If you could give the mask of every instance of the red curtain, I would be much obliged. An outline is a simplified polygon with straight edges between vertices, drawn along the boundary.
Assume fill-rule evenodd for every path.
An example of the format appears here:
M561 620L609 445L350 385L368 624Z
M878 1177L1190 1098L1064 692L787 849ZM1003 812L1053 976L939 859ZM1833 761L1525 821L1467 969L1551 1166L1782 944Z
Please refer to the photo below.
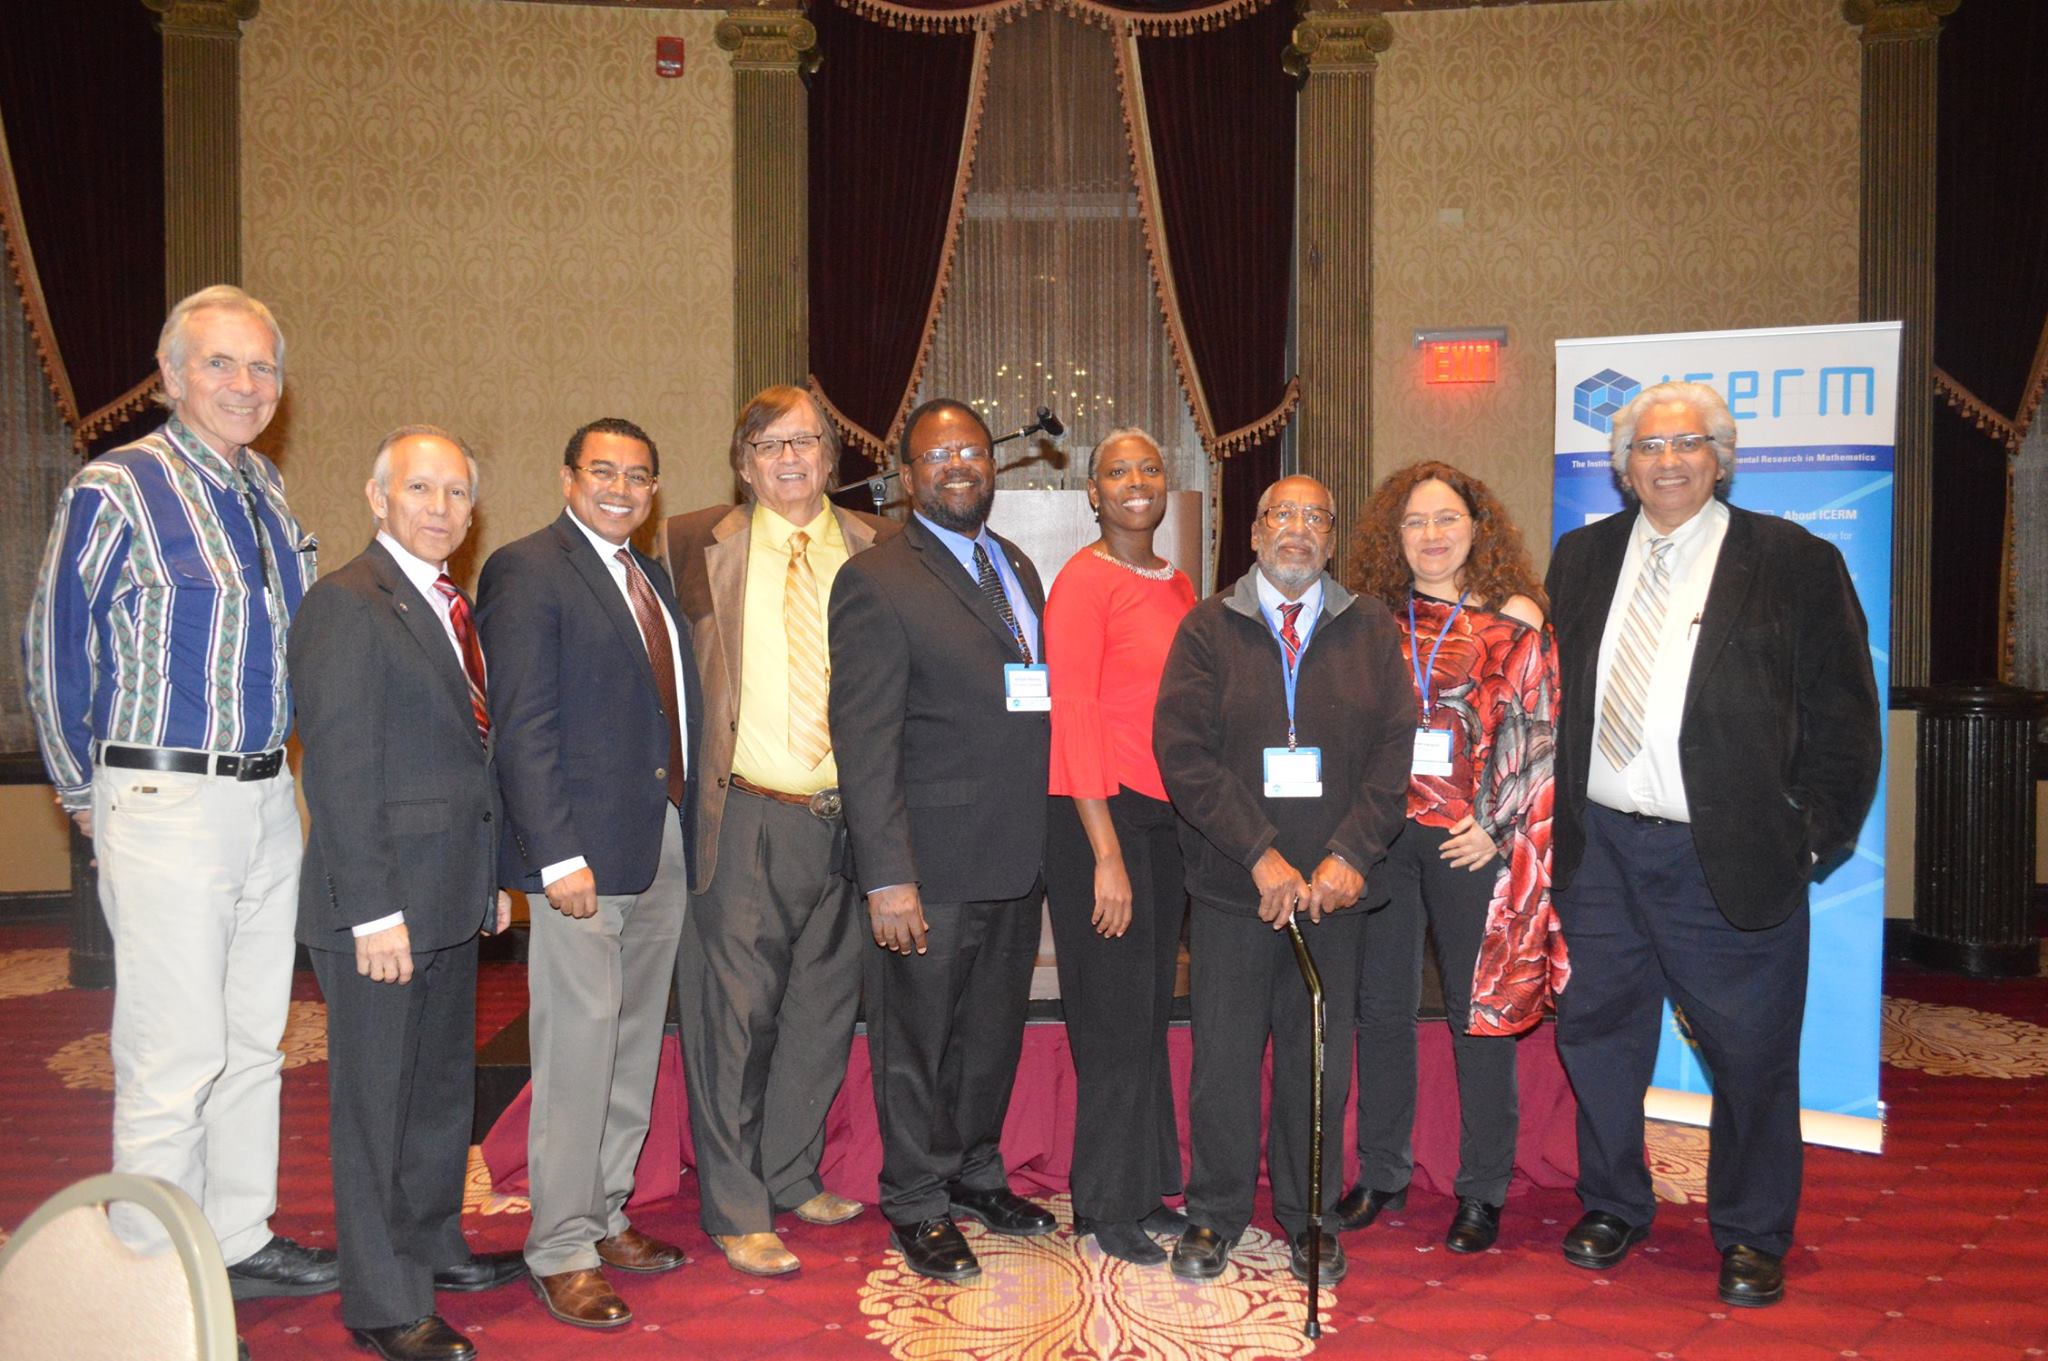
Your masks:
M833 0L810 7L823 61L811 78L809 110L810 316L811 371L816 386L849 424L885 440L908 394L941 266L968 109L975 39L971 33L921 33L890 27L858 17ZM841 474L849 483L865 477L871 463L856 439L848 441Z
M1293 9L1277 2L1246 11L1214 12L1176 26L1158 20L1216 5L1174 2L1089 7L1090 19L1113 13L1140 21L1137 42L1158 194L1154 229L1164 242L1188 362L1208 401L1206 436L1225 457L1221 481L1220 581L1248 568L1250 508L1280 468L1280 437L1293 397L1289 356L1295 124L1295 88L1280 65L1293 25ZM892 0L894 13L853 0L822 0L810 9L824 62L812 82L810 111L811 363L815 384L847 424L884 438L906 404L946 258L949 219L974 79L973 37L966 12L987 7L958 0ZM866 474L865 458L850 449L842 475L850 482Z
M60 4L22 5L0 41L0 108L16 185L21 220L10 225L28 239L46 315L30 319L61 357L75 409L65 413L67 421L92 418L154 372L151 356L165 310L162 83L161 41L154 16L135 0L67 0ZM97 432L95 447L106 447L124 432L118 427ZM139 426L155 419L146 407L128 413L129 424Z

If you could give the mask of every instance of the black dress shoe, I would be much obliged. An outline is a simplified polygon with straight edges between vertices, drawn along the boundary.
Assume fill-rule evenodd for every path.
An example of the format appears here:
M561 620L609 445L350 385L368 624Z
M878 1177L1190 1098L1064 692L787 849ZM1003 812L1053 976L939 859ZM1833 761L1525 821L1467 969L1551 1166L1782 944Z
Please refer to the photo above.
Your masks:
M1447 1232L1445 1242L1450 1251L1467 1254L1483 1252L1494 1244L1498 1236L1501 1207L1490 1205L1475 1197L1460 1197L1457 1210Z
M978 1220L993 1232L1008 1236L1030 1237L1052 1233L1058 1226L1052 1213L1004 1188L985 1190L956 1187L949 1190L949 1211L952 1216Z
M1319 1284L1334 1285L1344 1279L1348 1271L1348 1262L1340 1241L1334 1232L1324 1228L1321 1232L1321 1248L1319 1266ZM1296 1278L1305 1282L1308 1278L1309 1230L1292 1236L1289 1265L1290 1271Z
M1185 1213L1162 1203L1147 1214L1138 1223L1148 1233L1157 1235L1179 1237L1191 1223Z
M337 1290L339 1281L338 1259L335 1252L305 1247L285 1237L275 1235L255 1253L227 1267L232 1299L309 1296Z
M1167 1262L1167 1253L1149 1238L1139 1221L1099 1222L1076 1217L1075 1234L1095 1237L1099 1248L1107 1255L1140 1266L1156 1266Z
M237 1346L237 1361L251 1361L251 1355L245 1339L238 1335L236 1340Z
M1585 1213L1566 1235L1562 1244L1563 1256L1574 1265L1595 1270L1608 1268L1619 1263L1633 1245L1648 1237L1650 1225L1634 1226L1614 1215L1598 1211Z
M906 1266L918 1275L944 1282L958 1282L975 1278L981 1273L978 1260L955 1224L947 1217L936 1217L908 1225L891 1224L890 1240L904 1256Z
M1225 1238L1211 1230L1191 1223L1181 1236L1172 1253L1171 1274L1180 1279L1195 1282L1212 1281L1221 1275L1227 1264L1233 1240Z
M1405 1207L1408 1189L1406 1185L1394 1191L1369 1190L1362 1183L1351 1188L1336 1204L1335 1213L1338 1229L1348 1231L1371 1225L1383 1210L1399 1210Z
M412 1323L371 1329L349 1329L357 1347L374 1352L390 1361L468 1361L476 1355L476 1348L438 1316L430 1315Z
M468 1293L489 1290L508 1284L527 1275L528 1269L519 1249L474 1255L464 1262L433 1270L432 1286L437 1292Z
M1784 1282L1781 1257L1737 1244L1724 1252L1718 1285L1719 1298L1727 1304L1740 1307L1765 1307L1779 1302L1784 1297Z

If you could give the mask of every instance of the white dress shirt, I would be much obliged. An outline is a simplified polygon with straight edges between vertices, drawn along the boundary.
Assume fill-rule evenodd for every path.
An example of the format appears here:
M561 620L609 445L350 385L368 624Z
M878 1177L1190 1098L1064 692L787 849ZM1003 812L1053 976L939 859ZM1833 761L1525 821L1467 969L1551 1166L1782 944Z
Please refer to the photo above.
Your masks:
M459 667L464 665L461 648L455 636L450 615L450 602L436 587L437 580L445 572L445 564L429 563L414 556L389 534L380 530L375 538L391 555L405 576L432 608L455 653ZM404 917L402 911L351 927L353 935L361 937L402 924Z
M633 604L629 590L626 566L615 556L623 545L613 544L581 521L572 510L564 507L569 519L589 541L610 574L629 612L633 615ZM656 603L662 612L668 633L672 672L675 679L677 712L674 720L680 733L687 734L686 691L679 646L679 636L676 621L656 592ZM544 867L541 876L543 888L578 870L587 868L587 860L579 855ZM686 779L688 771L687 741L685 739L683 759Z
M1587 785L1588 800L1616 810L1686 822L1691 820L1680 763L1680 727L1700 624L1729 521L1728 507L1715 498L1671 534L1670 586L1664 620L1645 705L1642 744L1631 762L1617 771L1594 744L1591 753ZM1639 511L1621 567L1600 647L1592 720L1597 724L1604 707L1615 645L1649 556L1649 543L1659 535Z

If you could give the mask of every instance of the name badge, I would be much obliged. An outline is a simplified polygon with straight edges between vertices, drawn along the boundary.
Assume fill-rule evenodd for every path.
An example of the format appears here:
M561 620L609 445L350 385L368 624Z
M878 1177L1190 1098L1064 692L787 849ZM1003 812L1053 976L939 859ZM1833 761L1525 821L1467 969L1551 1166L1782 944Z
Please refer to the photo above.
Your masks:
M1315 747L1296 748L1270 747L1264 750L1264 796L1276 798L1320 798L1323 792L1320 769L1320 749Z
M1029 664L1011 663L1004 666L1005 707L1008 712L1033 711L1042 712L1051 709L1048 667L1042 663Z
M1452 749L1452 735L1449 731L1431 728L1417 728L1414 735L1411 772L1416 775L1447 776L1453 774Z

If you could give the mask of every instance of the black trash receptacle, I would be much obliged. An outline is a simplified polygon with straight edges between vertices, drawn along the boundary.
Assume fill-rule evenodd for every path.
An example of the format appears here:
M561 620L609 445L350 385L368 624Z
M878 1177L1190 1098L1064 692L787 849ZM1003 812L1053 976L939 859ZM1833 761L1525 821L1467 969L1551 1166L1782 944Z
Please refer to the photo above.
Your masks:
M1920 688L1899 692L1919 712L1914 923L1908 953L1920 964L1977 977L2029 977L2040 971L2041 948L2031 928L2035 843L2034 726L2048 710L2048 694L1990 682Z

